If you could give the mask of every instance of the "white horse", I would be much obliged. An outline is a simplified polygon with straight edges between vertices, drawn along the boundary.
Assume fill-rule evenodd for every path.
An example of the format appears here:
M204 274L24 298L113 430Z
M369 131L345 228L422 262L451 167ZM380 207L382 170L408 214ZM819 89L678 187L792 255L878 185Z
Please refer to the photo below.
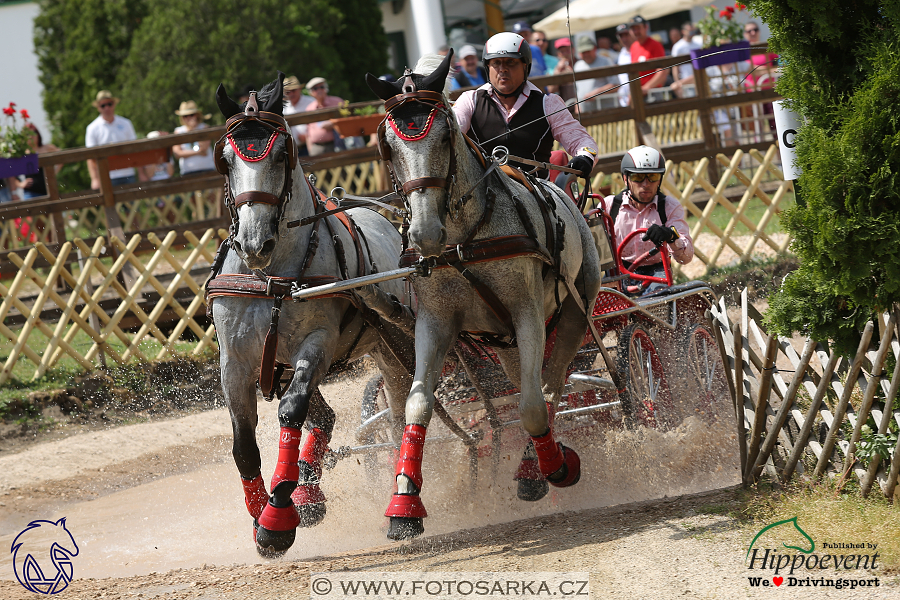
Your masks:
M581 475L578 454L554 440L551 415L563 391L567 368L582 343L588 324L584 311L596 297L602 281L598 255L585 219L561 190L545 181L537 184L539 197L495 168L489 172L459 130L443 91L452 51L430 75L410 74L395 84L367 76L369 87L384 101L388 116L380 137L381 152L410 211L409 240L415 250L436 266L430 276L412 278L418 301L415 334L416 367L412 388L406 404L406 423L396 475L397 489L386 513L391 519L388 537L399 540L423 533L424 506L420 498L422 447L435 400L434 393L448 349L462 331L489 337L490 342L514 341L497 350L508 376L521 391L519 407L521 422L532 441L520 466L520 476L529 469L537 473L538 483L526 473L519 477L519 498L534 500L546 494L546 482L559 487L574 485ZM560 310L555 345L542 381L542 359L545 347L545 321Z
M227 120L227 133L216 145L216 166L226 177L226 202L233 217L231 236L217 258L218 275L207 286L220 349L222 387L232 420L234 438L233 455L242 479L247 507L254 520L254 539L262 556L283 555L295 540L295 527L316 525L325 515L325 498L320 489L321 464L336 417L317 390L322 378L334 367L370 353L383 373L388 400L394 406L396 438L401 437L403 404L412 380L402 363L404 347L412 363L412 340L398 328L377 318L356 294L345 293L303 302L290 301L291 285L317 285L393 267L401 250L401 238L394 225L377 213L363 207L322 218L323 203L315 196L296 157L293 138L282 115L282 74L240 108L219 86L217 102ZM261 474L261 461L255 434L257 422L257 380L265 395L279 395L280 446L269 495ZM293 378L283 391L272 372L277 363L293 368ZM382 284L383 291L402 298L402 283L395 281ZM305 422L309 431L301 449L301 428Z

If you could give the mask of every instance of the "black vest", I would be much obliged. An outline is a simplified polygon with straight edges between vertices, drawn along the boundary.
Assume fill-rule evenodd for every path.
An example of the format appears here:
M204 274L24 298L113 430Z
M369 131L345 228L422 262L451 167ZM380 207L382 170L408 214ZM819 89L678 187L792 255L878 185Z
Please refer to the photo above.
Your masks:
M479 89L476 93L475 107L470 126L469 134L489 156L497 145L506 146L511 154L538 161L549 162L554 140L549 122L545 116L543 107L544 95L536 90L531 90L526 101L509 122L505 121L500 108L490 96L487 90ZM533 170L533 166L525 165L510 161L511 166L521 167L527 171ZM535 120L535 122L510 133L512 129ZM541 170L536 174L540 177L547 177L547 170Z

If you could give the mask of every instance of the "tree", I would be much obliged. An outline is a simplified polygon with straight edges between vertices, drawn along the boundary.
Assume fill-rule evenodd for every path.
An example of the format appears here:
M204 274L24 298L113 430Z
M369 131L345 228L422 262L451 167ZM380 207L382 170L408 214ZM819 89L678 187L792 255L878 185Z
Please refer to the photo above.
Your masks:
M335 49L344 59L342 79L348 86L346 99L357 102L367 101L376 99L365 81L365 73L370 72L378 77L387 71L388 59L388 39L381 24L382 14L377 2L370 0L343 0L339 3L344 16L339 36L335 43Z
M900 301L900 104L900 3L883 0L821 0L813 4L805 0L747 0L750 6L771 28L770 48L781 56L783 73L777 89L806 120L797 137L798 162L804 171L799 183L804 203L786 211L782 222L794 238L792 248L801 260L800 268L786 278L781 290L771 298L766 321L776 332L787 335L797 330L819 340L832 340L838 353L853 354L862 328L874 313L887 310Z
M86 126L99 114L91 104L100 89L110 89L114 95L119 95L115 84L120 66L129 52L134 31L139 27L146 12L147 0L43 0L40 13L34 20L34 41L44 93L43 103L51 126L53 143L62 148L84 146ZM89 183L86 166L82 164L67 165L60 175L60 184L63 189L85 189Z
M215 90L221 81L234 98L247 83L257 88L274 79L277 69L305 81L316 75L328 79L332 94L346 97L359 87L354 81L364 82L365 69L381 67L386 63L386 50L370 48L370 38L386 44L379 10L374 0L339 3L323 0L288 3L278 0L239 1L235 0L203 0L187 3L177 0L153 0L152 9L139 30L117 80L123 91L122 110L132 118L138 130L161 129L171 130L177 122L173 112L183 100L194 99L203 110L215 113L214 122L224 122L214 103ZM378 16L364 25L355 20L374 11ZM348 23L356 29L355 35L347 35Z

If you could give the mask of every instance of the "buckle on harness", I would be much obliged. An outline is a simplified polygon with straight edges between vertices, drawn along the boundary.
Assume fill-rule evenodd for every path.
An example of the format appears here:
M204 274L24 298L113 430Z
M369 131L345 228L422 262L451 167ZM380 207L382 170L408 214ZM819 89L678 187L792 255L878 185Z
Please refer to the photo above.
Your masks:
M429 277L433 269L434 263L434 258L419 257L421 258L415 263L416 275L423 277Z

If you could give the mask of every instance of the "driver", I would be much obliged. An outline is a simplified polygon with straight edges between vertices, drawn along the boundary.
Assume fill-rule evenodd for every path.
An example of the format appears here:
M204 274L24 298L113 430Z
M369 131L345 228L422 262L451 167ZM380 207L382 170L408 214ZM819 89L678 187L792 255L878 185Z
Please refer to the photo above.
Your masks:
M589 178L599 150L595 141L581 124L573 118L560 97L555 94L545 94L535 85L527 81L532 65L532 53L528 42L520 35L508 31L492 36L485 45L482 58L489 82L474 90L464 92L455 103L454 110L461 132L468 134L489 156L497 145L507 146L510 154L537 161L549 162L554 139L573 157L567 165L579 171L584 179ZM529 172L534 167L509 161ZM537 172L538 177L547 177L548 170L542 169Z
M607 196L605 202L610 216L613 220L616 239L618 244L635 229L646 228L647 232L640 239L636 236L622 249L621 257L625 267L638 274L665 278L665 273L660 253L651 257L635 269L631 269L631 262L660 243L667 242L670 254L678 263L687 264L693 259L694 250L689 228L685 220L685 210L678 200L661 192L661 183L666 171L665 160L661 152L649 146L641 145L626 151L621 163L621 172L627 188L615 196ZM661 283L654 282L642 293L647 294L664 287ZM638 283L629 279L625 285Z

